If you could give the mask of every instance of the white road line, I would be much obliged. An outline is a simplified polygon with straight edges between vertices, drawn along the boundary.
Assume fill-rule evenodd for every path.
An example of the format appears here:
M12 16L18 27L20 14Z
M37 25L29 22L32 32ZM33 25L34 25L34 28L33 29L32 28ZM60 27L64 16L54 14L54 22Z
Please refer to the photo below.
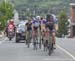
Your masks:
M69 52L63 48L58 45L56 45L57 47L67 54L71 57L74 59L72 60L75 60L75 56L74 56Z
M49 61L70 61L71 60L71 61L75 59L49 59L50 58L46 59L48 58L44 59L44 60Z

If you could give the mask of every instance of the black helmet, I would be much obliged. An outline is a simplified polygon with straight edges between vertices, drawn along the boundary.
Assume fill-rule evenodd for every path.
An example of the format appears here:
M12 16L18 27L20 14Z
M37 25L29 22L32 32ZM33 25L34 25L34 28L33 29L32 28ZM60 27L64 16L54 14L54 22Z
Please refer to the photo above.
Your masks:
M52 15L51 14L47 14L46 17L47 22L49 20L50 20L51 17L52 19Z
M46 18L50 18L51 16L51 14L47 14L46 17Z

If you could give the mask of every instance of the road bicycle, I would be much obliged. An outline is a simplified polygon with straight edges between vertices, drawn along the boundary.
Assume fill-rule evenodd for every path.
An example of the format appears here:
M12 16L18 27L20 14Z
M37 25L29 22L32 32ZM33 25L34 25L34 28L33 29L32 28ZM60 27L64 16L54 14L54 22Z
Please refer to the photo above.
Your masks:
M38 46L38 31L36 30L32 32L33 40L33 49L36 50L37 50Z
M52 32L50 31L45 31L44 42L43 43L44 47L44 51L47 51L48 49L48 55L51 55L53 51L53 47L52 36Z

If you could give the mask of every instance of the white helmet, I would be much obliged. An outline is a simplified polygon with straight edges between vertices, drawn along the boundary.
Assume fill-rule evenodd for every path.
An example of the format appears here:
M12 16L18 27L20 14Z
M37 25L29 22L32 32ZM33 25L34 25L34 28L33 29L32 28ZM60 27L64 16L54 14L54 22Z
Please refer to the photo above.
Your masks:
M14 21L12 18L10 21Z
M53 14L52 13L53 19L53 20L57 20L56 16Z
M40 16L36 16L36 19L40 19Z

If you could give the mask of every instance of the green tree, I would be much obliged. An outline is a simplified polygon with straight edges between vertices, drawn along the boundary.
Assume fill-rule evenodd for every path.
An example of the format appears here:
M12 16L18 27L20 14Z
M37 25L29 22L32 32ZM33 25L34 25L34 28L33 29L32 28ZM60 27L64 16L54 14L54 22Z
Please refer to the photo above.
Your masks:
M11 4L8 2L3 1L0 5L0 21L1 25L0 26L0 30L4 30L5 27L7 23L7 20L11 19L14 15L13 11L13 7L12 4Z
M69 23L67 18L66 11L64 10L62 10L59 15L59 19L58 28L58 36L61 37L64 35L64 36L68 34L68 27Z

